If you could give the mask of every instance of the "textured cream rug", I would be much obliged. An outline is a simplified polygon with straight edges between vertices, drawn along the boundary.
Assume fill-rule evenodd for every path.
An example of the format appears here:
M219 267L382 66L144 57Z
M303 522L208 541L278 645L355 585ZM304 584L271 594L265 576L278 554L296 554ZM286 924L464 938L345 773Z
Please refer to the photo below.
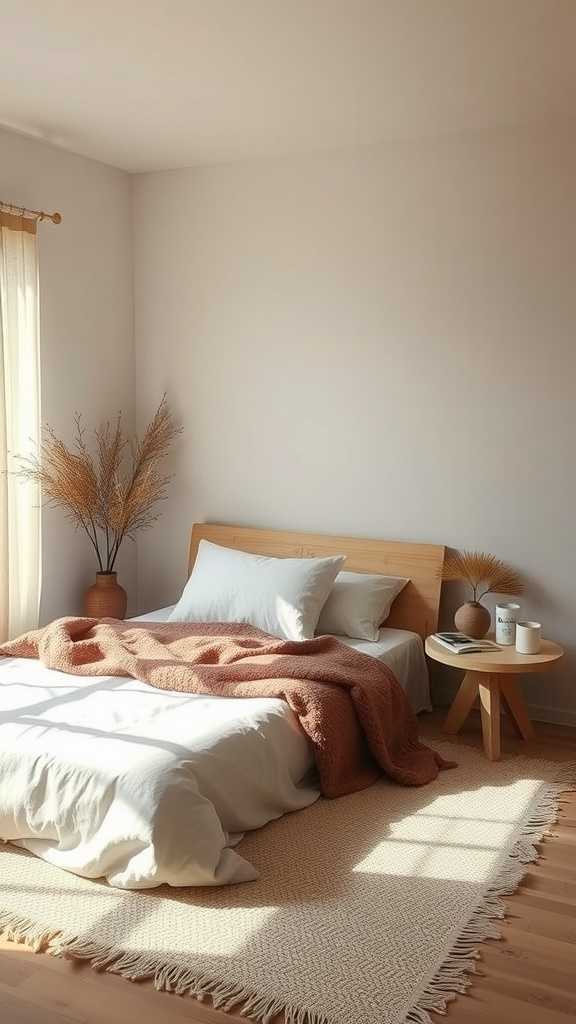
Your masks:
M123 891L69 875L7 845L0 847L0 931L39 948L87 959L133 980L151 976L158 987L200 997L210 995L217 1007L236 1010L262 1022L282 1011L290 1024L423 1024L468 984L482 939L499 937L494 919L504 916L502 897L514 891L527 863L537 858L535 845L557 817L560 795L576 782L576 769L518 757L491 764L476 750L439 744L440 750L460 763L427 788L409 789L383 782L361 793L334 801L324 801L276 822L243 840L242 852L261 872L259 881L220 889Z

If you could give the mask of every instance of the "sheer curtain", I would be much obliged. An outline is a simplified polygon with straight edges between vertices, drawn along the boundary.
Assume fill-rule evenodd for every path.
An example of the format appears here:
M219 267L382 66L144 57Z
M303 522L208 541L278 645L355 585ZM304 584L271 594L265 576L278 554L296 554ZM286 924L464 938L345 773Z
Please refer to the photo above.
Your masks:
M38 624L41 575L40 493L38 487L13 475L14 455L25 454L38 448L40 437L39 357L38 344L38 273L36 221L0 211L0 639L14 636Z

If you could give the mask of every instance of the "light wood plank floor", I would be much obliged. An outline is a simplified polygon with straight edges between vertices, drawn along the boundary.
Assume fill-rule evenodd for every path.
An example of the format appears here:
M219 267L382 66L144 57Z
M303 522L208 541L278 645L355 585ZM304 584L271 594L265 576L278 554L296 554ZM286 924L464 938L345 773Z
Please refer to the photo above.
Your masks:
M483 944L480 971L469 994L450 1005L447 1024L508 1024L517 1020L525 1024L565 1024L576 1015L576 794L567 796L555 836L544 843L540 862L528 868L523 884L509 901L510 915L503 925L504 941ZM134 984L109 974L99 974L84 964L30 952L20 945L0 940L0 1020L9 1024L154 1024L188 1021L203 1024L229 1024L242 1019L223 1014L193 1000L156 992L149 983ZM576 760L576 730L538 725L538 738L523 746L526 753L559 761ZM480 746L479 722L473 715L457 742ZM438 735L442 715L425 716L422 731L431 738ZM508 735L504 742L504 751L520 747L520 742Z

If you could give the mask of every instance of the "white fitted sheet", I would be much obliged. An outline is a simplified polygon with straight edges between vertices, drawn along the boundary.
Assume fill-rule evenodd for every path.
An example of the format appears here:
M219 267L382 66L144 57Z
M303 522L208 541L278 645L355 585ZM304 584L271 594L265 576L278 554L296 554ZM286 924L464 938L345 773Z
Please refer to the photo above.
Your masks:
M417 634L406 630L382 627L380 631L378 640L373 642L341 636L336 637L341 642L354 649L384 662L392 671L405 692L415 713L432 710L428 670L422 638Z

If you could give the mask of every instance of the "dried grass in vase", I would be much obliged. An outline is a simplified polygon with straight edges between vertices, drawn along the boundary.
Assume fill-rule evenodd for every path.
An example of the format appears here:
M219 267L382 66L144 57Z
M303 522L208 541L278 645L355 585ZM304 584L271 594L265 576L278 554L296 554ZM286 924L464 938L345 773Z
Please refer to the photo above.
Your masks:
M472 590L472 601L479 602L486 594L491 592L506 595L517 595L522 592L523 586L519 574L511 567L493 555L474 551L465 551L461 553L447 554L441 575L444 580L461 581L469 585Z
M94 452L89 450L81 416L76 413L73 443L70 447L48 426L38 455L18 457L18 476L40 483L43 498L49 506L60 508L76 528L85 531L95 552L100 576L113 576L118 553L125 537L133 538L138 531L149 528L159 517L158 503L165 498L171 477L163 474L160 467L181 427L175 423L168 408L167 399L164 395L156 412L140 440L131 444L124 433L120 413L114 425L108 423L94 431ZM100 580L98 586L111 588L111 582ZM122 603L117 601L113 608L121 609ZM108 611L100 614L114 614Z

